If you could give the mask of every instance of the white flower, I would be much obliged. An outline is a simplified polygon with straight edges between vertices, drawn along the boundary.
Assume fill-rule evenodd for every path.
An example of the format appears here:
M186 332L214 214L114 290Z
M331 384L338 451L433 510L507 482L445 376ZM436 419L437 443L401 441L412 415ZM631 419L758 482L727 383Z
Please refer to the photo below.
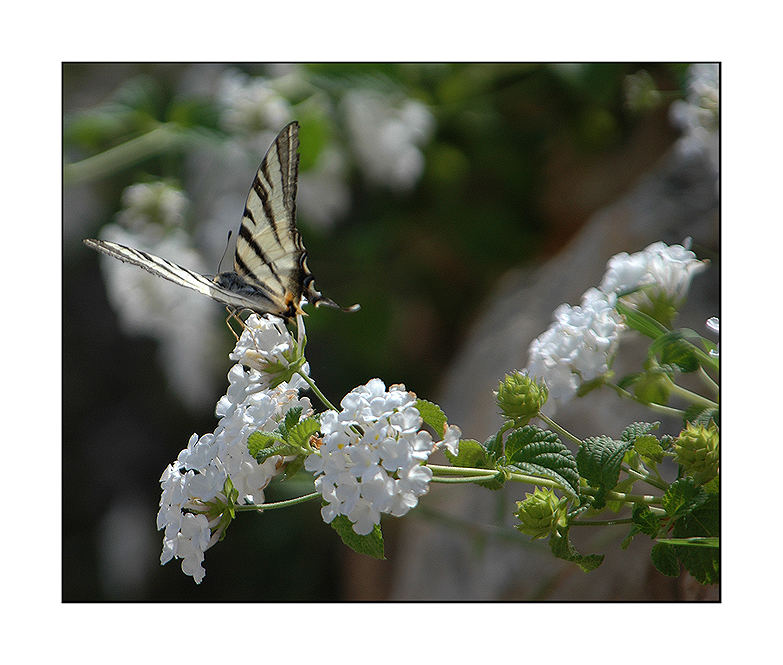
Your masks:
M423 103L410 99L397 100L393 96L371 90L354 90L347 93L342 103L352 146L363 173L373 182L398 190L409 190L418 180L424 168L424 157L420 149L429 139L434 127L434 117Z
M549 391L549 401L555 405L562 404L570 400L575 394L582 382L593 380L607 371L609 360L616 350L623 327L620 317L614 309L615 297L592 288L583 295L581 306L560 305L554 312L555 323L531 343L526 373L544 380Z
M642 308L649 307L650 303L662 299L678 307L686 296L692 277L707 268L707 263L697 259L694 253L682 245L667 246L664 242L656 242L641 251L631 255L624 252L614 256L607 262L607 270L601 283L600 289L608 294L613 293L617 294L641 287L645 287L643 291L628 297L629 301Z
M357 387L343 398L340 412L330 411L323 413L320 420L323 445L305 460L305 468L316 475L315 486L328 504L322 508L322 518L328 523L339 515L347 515L356 534L367 535L378 522L382 513L401 516L417 504L419 496L427 492L432 472L423 466L436 446L428 432L421 430L422 419L415 405L416 397L401 385L393 385L387 390L381 379L372 379L367 384ZM448 444L452 446L458 431L456 427L448 432Z
M229 498L224 494L227 478L238 493L240 503L260 504L264 502L264 489L279 472L283 457L273 455L259 464L247 448L248 437L257 430L272 431L292 408L301 406L304 417L313 412L308 398L300 398L295 384L283 382L271 390L268 386L268 377L254 369L246 369L238 362L228 373L229 387L216 406L216 414L220 419L214 431L199 437L196 433L191 436L187 446L161 476L161 497L156 526L164 532L161 564L165 563L176 557L182 559L182 570L199 584L205 573L203 566L204 551L218 541L226 524L223 514ZM261 351L273 354L286 334L257 316L246 332L252 338L257 332L263 342ZM241 357L249 350L249 340L240 340L231 356Z
M255 381L262 388L274 387L286 380L291 381L293 372L302 364L296 364L301 357L301 344L294 340L282 319L268 314L263 316L253 314L245 321L243 331L229 358L257 371L259 375ZM309 374L309 366L305 363L301 368L304 373ZM304 334L302 319L299 316L300 335ZM297 381L304 381L300 377Z
M719 65L709 63L701 63L690 66L687 74L688 78L686 100L677 100L670 106L670 116L672 123L682 131L683 135L676 145L683 154L701 153L705 155L716 172L719 165Z
M227 70L221 79L217 99L222 108L220 122L225 130L258 139L254 143L267 144L271 141L275 132L291 119L291 108L289 102L274 89L269 80L262 77L251 77L236 70Z
M137 233L143 233L147 230L149 225L161 225L165 227L177 227L182 226L189 203L188 197L180 189L162 181L147 183L137 183L128 187L123 191L121 199L124 207L117 215L117 221L126 228Z

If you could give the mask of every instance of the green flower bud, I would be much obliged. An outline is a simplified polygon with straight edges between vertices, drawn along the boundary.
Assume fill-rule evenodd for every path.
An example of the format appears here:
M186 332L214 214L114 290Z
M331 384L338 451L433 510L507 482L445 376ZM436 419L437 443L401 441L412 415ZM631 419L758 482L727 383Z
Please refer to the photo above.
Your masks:
M682 465L686 473L694 478L697 483L704 484L710 481L719 473L719 431L715 424L711 422L709 426L695 425L689 423L674 442L675 460Z
M499 385L496 395L496 401L502 413L506 418L516 421L520 425L527 423L530 419L537 415L541 408L545 404L548 397L548 391L543 382L539 382L523 373L517 371L506 375Z
M514 526L520 531L535 538L543 538L551 534L557 526L566 526L567 522L565 501L556 496L552 490L535 488L534 494L526 493L526 500L517 503L517 511L514 513L522 523Z

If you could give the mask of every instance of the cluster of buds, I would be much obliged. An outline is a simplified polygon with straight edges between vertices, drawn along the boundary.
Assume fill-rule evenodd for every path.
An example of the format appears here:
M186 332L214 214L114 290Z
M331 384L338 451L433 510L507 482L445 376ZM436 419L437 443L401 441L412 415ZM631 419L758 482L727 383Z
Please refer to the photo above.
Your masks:
M708 482L718 475L720 451L718 428L711 421L708 427L701 425L688 424L674 443L675 459L683 468L686 473L694 478L697 483L704 484Z
M517 371L506 375L500 383L496 392L496 402L502 414L507 418L514 421L519 426L526 424L531 418L535 417L546 402L548 397L548 391L545 384L521 372Z
M548 536L558 527L565 527L567 523L566 509L567 499L558 497L551 489L546 489L535 488L534 494L527 493L524 501L517 502L517 511L513 514L520 520L520 524L515 525L516 529L534 538L544 538Z

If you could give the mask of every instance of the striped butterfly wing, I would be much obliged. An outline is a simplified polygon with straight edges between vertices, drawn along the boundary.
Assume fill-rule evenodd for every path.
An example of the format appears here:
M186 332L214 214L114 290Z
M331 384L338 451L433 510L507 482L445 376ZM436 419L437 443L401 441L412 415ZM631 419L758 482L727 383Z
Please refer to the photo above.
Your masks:
M114 242L91 239L85 239L84 243L89 247L121 261L133 264L156 276L161 277L181 286L197 291L233 308L260 309L258 300L235 290L222 287L207 277L182 267L165 259L146 252L128 247Z
M315 289L313 276L307 265L307 253L296 225L296 200L299 156L298 122L292 122L280 132L264 157L254 179L248 195L238 236L234 265L235 272L248 283L263 290L275 303L281 315L289 317L301 312L302 297L315 306L324 305L352 311L359 307L342 308Z

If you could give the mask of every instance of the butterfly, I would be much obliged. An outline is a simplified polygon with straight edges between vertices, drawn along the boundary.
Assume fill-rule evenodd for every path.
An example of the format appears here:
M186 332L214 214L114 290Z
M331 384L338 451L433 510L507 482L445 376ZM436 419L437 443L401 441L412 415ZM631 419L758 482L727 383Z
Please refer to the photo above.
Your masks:
M82 241L89 247L117 259L137 266L155 275L208 296L223 304L235 315L244 310L273 315L292 321L299 314L305 314L301 308L303 298L315 306L326 306L355 312L360 306L342 307L316 290L313 276L307 265L308 256L295 222L299 153L298 122L294 121L282 129L266 153L257 171L247 198L236 244L234 270L211 276L197 273L155 255L112 242L90 239Z

